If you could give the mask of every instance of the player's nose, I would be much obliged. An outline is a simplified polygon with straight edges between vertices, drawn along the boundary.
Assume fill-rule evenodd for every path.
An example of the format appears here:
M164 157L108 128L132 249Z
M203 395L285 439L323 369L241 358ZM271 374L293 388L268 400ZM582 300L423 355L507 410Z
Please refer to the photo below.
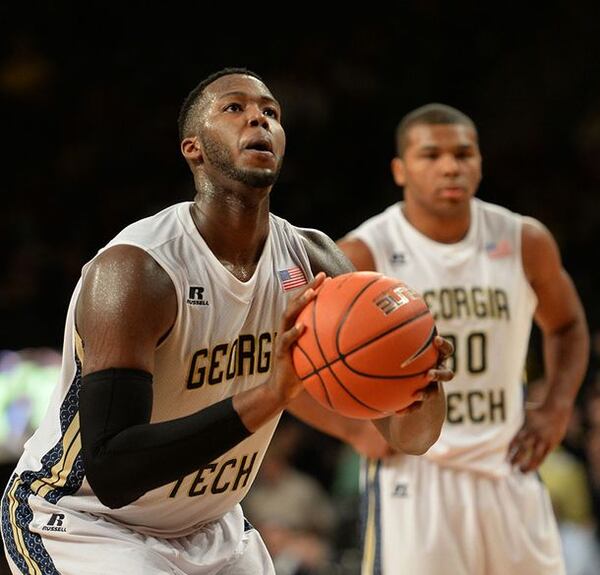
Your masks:
M439 160L440 164L441 170L446 174L450 173L451 174L459 172L459 163L456 157L452 154L447 153L442 155Z
M252 126L256 127L259 126L265 129L269 129L269 123L267 117L263 113L262 109L256 105L250 105L246 107L246 111L248 118L248 123Z

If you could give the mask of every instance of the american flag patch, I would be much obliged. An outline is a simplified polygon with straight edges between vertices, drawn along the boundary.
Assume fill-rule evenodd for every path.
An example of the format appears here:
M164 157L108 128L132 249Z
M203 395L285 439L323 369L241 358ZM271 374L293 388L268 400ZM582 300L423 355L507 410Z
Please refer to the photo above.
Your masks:
M278 273L282 288L284 292L301 286L307 284L307 280L302 268L295 266L283 270L279 270Z
M511 255L513 251L510 243L507 240L503 239L498 242L490 242L486 244L486 250L490 258L500 258L505 257Z

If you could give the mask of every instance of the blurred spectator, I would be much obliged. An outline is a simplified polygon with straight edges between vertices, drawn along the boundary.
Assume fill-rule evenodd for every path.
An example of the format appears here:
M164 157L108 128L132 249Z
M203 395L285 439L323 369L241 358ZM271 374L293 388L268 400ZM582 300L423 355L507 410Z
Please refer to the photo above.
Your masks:
M246 517L260 532L272 556L278 575L319 575L330 572L333 559L332 539L336 525L336 515L334 506L328 493L316 478L293 467L291 461L302 439L303 427L294 420L284 414L267 453L258 477L243 503Z
M586 469L582 462L563 448L559 447L546 458L539 471L542 478L548 489L556 516L563 546L567 575L597 575L600 571L600 551L594 537L595 522L592 511L590 493L586 475Z

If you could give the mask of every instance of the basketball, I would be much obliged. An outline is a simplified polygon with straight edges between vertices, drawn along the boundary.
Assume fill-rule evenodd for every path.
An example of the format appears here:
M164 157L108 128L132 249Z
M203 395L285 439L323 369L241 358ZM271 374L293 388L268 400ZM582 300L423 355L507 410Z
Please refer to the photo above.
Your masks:
M298 318L306 327L293 349L294 367L309 394L325 407L346 416L361 419L379 419L409 406L413 401L413 393L430 383L426 373L438 363L438 353L432 341L437 333L434 320L423 298L414 290L401 281L375 272L352 272L325 280L314 299L303 309Z

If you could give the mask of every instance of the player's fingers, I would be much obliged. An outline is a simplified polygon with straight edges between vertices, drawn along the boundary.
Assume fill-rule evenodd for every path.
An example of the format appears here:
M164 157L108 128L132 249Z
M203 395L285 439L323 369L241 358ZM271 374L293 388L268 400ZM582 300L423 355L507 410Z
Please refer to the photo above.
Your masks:
M326 278L325 272L319 272L312 281L307 284L304 289L300 291L297 295L290 300L283 315L282 322L282 327L284 331L290 329L295 323L298 316L302 310L316 295L319 288L323 283Z
M322 285L327 276L324 272L319 272L308 285L308 287L313 289L316 290Z
M509 454L509 460L512 465L524 466L528 463L533 446L535 442L534 437L529 434L525 434L520 441L514 443L512 451Z
M278 353L282 354L287 353L290 349L293 343L296 342L303 332L305 328L305 326L302 322L298 322L289 329L283 332L278 338Z
M449 340L437 335L435 337L433 342L439 353L442 361L452 355L454 351L453 345Z
M450 381L454 376L454 372L451 370L443 366L438 366L437 368L429 370L428 374L428 378L433 381L437 382L441 382Z
M289 301L282 318L282 331L286 331L292 328L295 324L299 314L310 301L317 295L313 288L308 288Z
M537 441L531 450L529 456L529 460L520 466L521 471L526 472L532 471L538 468L541 464L545 458L549 451L550 447L548 443L544 441Z

